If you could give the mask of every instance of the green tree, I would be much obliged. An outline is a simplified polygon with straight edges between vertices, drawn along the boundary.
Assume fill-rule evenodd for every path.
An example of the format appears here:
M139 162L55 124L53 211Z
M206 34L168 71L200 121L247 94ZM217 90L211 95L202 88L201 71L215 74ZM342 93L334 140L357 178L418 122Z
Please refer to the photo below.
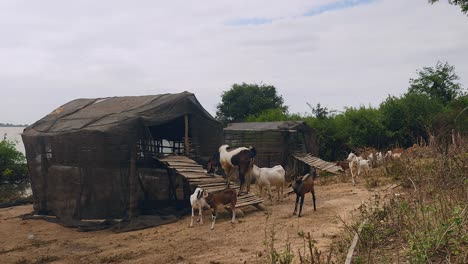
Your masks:
M24 155L20 152L16 150L14 142L6 139L0 141L0 184L5 182L16 183L24 181L28 179L27 173L27 169L25 163L25 159Z
M445 105L452 100L463 95L463 89L460 83L455 82L460 79L455 72L454 67L446 63L437 62L436 67L424 67L423 70L417 70L418 78L414 79L410 79L410 86L408 90L408 94L426 95L433 99L439 100Z
M385 128L386 141L385 146L396 145L404 147L408 147L415 143L418 137L422 137L426 140L428 139L427 130L431 126L435 116L445 110L440 100L434 99L424 94L407 93L407 94L399 98L390 95L380 106L380 110L382 117L382 122Z
M272 109L268 109L264 111L257 115L252 115L247 117L245 121L250 122L267 122L280 121L301 120L302 118L303 117L298 114L290 114L284 111L283 109L279 108L276 108Z
M327 107L322 107L320 103L317 103L316 107L313 107L311 104L307 103L307 104L311 110L313 115L319 119L323 119L329 115L330 113L330 112Z
M468 0L448 0L449 3L453 5L458 5L461 9L464 14L468 13ZM437 2L439 2L439 0L429 0L429 3L433 4Z
M275 87L270 85L262 85L241 83L243 84L234 84L230 90L222 92L222 102L217 107L216 118L224 123L233 122L243 122L250 116L258 116L263 112L270 109L280 109L283 113L287 113L287 106L283 106L283 100L282 96L278 95Z

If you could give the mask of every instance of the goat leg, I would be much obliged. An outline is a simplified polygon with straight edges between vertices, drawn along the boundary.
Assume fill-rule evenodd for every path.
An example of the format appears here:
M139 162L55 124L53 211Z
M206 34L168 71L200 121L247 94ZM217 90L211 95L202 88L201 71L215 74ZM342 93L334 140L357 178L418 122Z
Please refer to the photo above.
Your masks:
M314 188L313 187L311 191L313 200L314 211L316 211L316 200Z
M280 188L281 187L277 186L276 185L277 191L278 196L277 201L280 201ZM281 193L282 191L282 186L281 188Z
M202 210L202 206L200 206L199 209L199 215L200 225L203 225L203 219Z
M268 184L267 187L269 195L269 198L272 204L273 204L272 195L271 190L271 186L272 185Z
M293 215L296 215L297 210L297 206L299 201L300 196L298 195L296 195L296 199L295 206L293 213Z
M304 195L301 196L300 207L298 217L301 217L304 200Z
M213 230L214 228L216 217L216 209L214 208L212 208L212 224L210 229Z
M245 186L245 177L243 176L241 176L239 177L240 181L240 186L239 191L237 196L241 196L242 192L243 193L242 191Z
M231 222L234 224L235 222L236 214L235 203L231 202L232 218Z
M189 227L193 227L194 212L194 208L192 206L192 211L191 222Z

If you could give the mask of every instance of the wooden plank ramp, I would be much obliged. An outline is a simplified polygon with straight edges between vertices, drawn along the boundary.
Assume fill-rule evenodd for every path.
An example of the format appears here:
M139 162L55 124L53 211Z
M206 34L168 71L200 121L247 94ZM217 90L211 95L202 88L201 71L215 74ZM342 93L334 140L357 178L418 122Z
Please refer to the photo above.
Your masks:
M334 163L325 161L313 156L309 153L310 154L304 154L294 155L294 158L307 164L313 167L317 168L321 170L327 171L334 174L338 174L343 169Z
M192 188L193 189L200 187L211 193L223 190L227 188L225 181L222 177L218 176L209 175L202 166L186 156L167 156L162 158L158 158L159 161L164 163L168 168L175 169L180 176L186 178ZM251 193L238 196L236 207L237 208L248 206L256 206L261 203L263 203L263 199ZM230 187L238 191L240 187L237 183L231 182Z

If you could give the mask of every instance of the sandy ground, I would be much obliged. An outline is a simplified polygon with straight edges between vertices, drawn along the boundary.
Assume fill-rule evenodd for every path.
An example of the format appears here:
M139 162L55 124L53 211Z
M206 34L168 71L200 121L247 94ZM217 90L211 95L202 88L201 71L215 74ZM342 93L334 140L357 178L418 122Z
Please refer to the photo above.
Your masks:
M18 216L32 211L31 205L0 209L0 263L7 263L165 263L260 263L264 261L265 249L264 243L266 231L265 225L268 221L268 230L274 229L277 240L274 245L283 250L288 239L295 251L303 246L303 239L298 234L310 232L320 249L326 250L333 238L340 230L341 223L336 216L346 218L365 200L371 195L362 185L352 186L349 182L316 186L317 211L313 211L311 194L306 195L302 218L292 217L295 195L291 195L280 202L266 202L267 211L261 211L251 206L244 209L245 215L235 224L230 224L230 216L226 213L219 214L214 231L210 231L209 210L204 211L205 224L189 228L190 215L174 223L138 231L116 234L109 230L85 233L41 220L21 220Z

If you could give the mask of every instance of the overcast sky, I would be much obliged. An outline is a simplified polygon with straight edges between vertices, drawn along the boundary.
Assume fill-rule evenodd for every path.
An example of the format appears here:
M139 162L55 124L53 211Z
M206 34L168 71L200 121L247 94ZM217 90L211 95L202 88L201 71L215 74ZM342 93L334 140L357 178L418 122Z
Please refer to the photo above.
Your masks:
M426 0L320 0L298 1L247 0L161 1L82 1L44 0L38 1L0 0L0 123L33 123L64 103L79 98L172 93L187 91L193 92L205 108L214 115L223 91L228 90L233 83L261 83L274 85L293 113L309 111L307 102L313 105L319 102L331 109L341 110L346 106L378 106L389 94L399 96L407 90L409 78L416 77L416 70L426 66L434 66L438 60L454 65L464 87L468 88L468 17L457 7L444 2L429 6Z

